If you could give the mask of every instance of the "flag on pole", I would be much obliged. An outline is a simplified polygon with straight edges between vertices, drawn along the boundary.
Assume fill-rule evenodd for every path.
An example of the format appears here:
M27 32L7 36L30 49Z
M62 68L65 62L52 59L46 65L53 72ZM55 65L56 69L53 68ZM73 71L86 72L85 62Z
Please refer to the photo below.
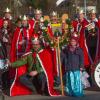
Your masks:
M56 5L58 6L63 2L66 0L57 0Z

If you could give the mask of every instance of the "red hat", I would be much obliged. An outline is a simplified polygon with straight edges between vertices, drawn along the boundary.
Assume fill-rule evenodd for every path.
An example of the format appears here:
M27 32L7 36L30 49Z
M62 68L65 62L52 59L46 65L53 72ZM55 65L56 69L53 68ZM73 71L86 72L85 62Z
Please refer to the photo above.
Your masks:
M78 34L74 33L71 35L70 41L72 39L73 39L77 41L78 43L79 38Z

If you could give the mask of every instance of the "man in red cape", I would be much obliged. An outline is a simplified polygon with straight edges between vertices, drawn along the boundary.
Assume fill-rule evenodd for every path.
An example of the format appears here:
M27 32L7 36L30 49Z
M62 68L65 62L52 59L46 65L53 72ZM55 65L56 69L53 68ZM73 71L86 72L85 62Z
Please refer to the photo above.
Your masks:
M90 85L94 86L95 84L94 77L94 73L96 66L97 62L98 63L100 59L100 51L99 53L100 47L100 22L96 17L96 11L92 9L89 14L89 25L87 25L87 29L85 33L85 37L86 45L89 57L90 61L90 69L91 67L90 71L92 80L91 81L92 84Z
M78 14L79 15L79 19L72 22L72 24L74 28L74 32L78 32L79 36L80 36L79 39L79 44L82 49L83 49L84 57L85 58L84 61L85 68L89 67L90 62L87 49L85 43L85 26L88 25L88 21L84 18L84 14L83 10L80 10Z
M99 61L100 57L100 51L99 53L100 47L100 22L96 17L96 11L95 10L91 10L89 16L90 14L89 18L90 16L89 21L89 25L92 25L92 28L89 29L88 25L87 28L87 33L85 34L89 36L88 37L86 36L86 40L87 46L89 52L89 56L91 60L91 64L95 64Z
M91 15L91 17L89 21L87 21L84 17L84 13L85 12L81 11L79 13L79 19L78 21L74 21L73 24L75 30L74 31L78 32L80 36L79 42L80 46L83 50L84 54L84 59L85 57L84 61L85 67L87 71L88 72L91 77L92 78L94 77L90 75L92 75L94 73L94 71L93 71L95 67L94 66L99 60L100 59L100 55L99 51L100 47L100 37L99 39L100 35L100 29L99 22L96 18L96 16L94 12L92 11L90 15ZM93 30L88 28L93 25L95 25L96 31L97 31L96 33L98 34L94 35L95 32L88 32L87 28L88 29L90 30L88 31ZM90 79L91 84L93 81L93 79L92 80ZM97 39L95 39L96 37L97 35ZM94 36L94 40L93 38Z
M50 96L59 96L59 92L54 89L54 75L56 72L54 69L54 64L51 52L49 51L51 50L46 49L42 49L41 47L41 43L38 38L37 34L34 34L34 36L32 40L32 45L33 49L32 52L29 52L24 55L21 59L14 62L10 64L13 68L18 68L16 67L21 68L18 66L21 66L25 64L28 64L27 69L27 71L18 77L19 76L14 76L17 78L14 78L18 80L19 77L21 83L25 86L29 88L31 91L32 89L34 93L35 89L35 88L33 84L32 85L32 80L29 79L31 78L35 78L33 77L37 76L41 77L37 79L39 79L39 81L41 80L44 82L42 82L40 83L45 85L45 83L47 84L47 88L45 89L47 89ZM13 91L10 92L16 94L17 90L16 92L16 88L18 84L16 81L15 79L15 84L13 84ZM44 76L46 79L46 83L45 80L43 81L43 79L41 79ZM20 92L22 88L21 86L19 89ZM19 93L23 94L21 92ZM39 89L41 89L40 87Z
M22 21L22 25L24 26L18 27L16 28L14 34L14 36L12 42L10 53L10 61L13 62L19 59L19 57L20 59L22 55L30 51L31 43L30 44L30 39L32 35L32 31L33 32L27 20L26 16L24 16ZM10 68L9 72L9 76L10 80L14 80L12 84L11 82L10 92L10 96L19 95L23 94L23 95L32 93L31 92L31 91L22 85L16 77L18 77L26 72L27 69L25 65L23 66L22 66L19 68L14 69ZM16 92L14 91L16 88ZM15 85L16 84L18 85Z

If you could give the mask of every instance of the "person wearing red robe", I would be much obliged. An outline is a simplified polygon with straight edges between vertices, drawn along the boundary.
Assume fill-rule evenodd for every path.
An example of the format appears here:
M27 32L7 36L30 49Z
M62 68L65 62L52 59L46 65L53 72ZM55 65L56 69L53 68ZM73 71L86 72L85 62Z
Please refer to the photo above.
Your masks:
M88 51L90 62L90 66L91 80L91 85L94 86L95 86L94 76L94 72L96 67L96 64L99 62L100 58L100 51L99 53L100 47L100 22L97 18L96 15L96 11L95 10L91 10L89 14L89 25L87 25L87 28L85 34L86 42L86 46Z
M30 28L33 32L34 33L35 20L33 16L32 12L30 12L26 14L28 21L28 22L30 26Z
M78 20L76 20L72 21L72 25L74 29L74 32L78 33L80 37L79 40L79 44L82 49L83 49L84 57L85 58L84 61L85 68L89 67L90 62L87 49L85 43L85 35L84 37L85 33L85 26L88 25L88 21L85 19L83 10L80 10L78 16L79 14L79 16Z
M8 8L6 8L4 12L4 17L2 18L0 18L0 28L4 27L3 26L3 22L6 20L10 21L9 22L10 27L12 27L12 21L11 10Z
M18 84L17 80L19 79L22 84L27 87L34 92L35 90L35 88L33 84L32 85L32 80L30 80L37 76L39 80L40 82L40 80L44 82L41 82L42 85L43 83L45 88L45 86L47 83L47 88L46 88L43 89L47 90L49 95L52 96L60 96L59 92L58 91L54 89L54 74L56 74L53 67L54 67L54 62L53 64L52 56L51 52L47 49L42 49L41 47L41 43L37 34L34 34L33 37L35 38L32 38L32 52L27 52L29 53L24 54L22 58L10 64L13 68L21 68L18 66L21 66L25 64L28 64L28 70L26 72L19 76L17 74L13 85L14 89L13 87L11 91L10 91L12 95L10 96L21 95L23 94L21 88L22 90L22 86L20 86L19 90L16 88ZM43 76L45 77L46 81L40 78L43 78ZM21 94L18 94L17 92L20 91L19 93ZM25 92L24 90L24 94L25 96ZM40 87L39 89L41 89Z
M22 20L22 26L20 27L16 27L13 38L10 52L10 61L13 62L19 59L19 57L20 59L22 55L30 51L31 46L30 39L32 35L32 29L31 29L27 20L27 18L25 15ZM9 72L9 76L10 80L13 80L12 84L11 82L10 91L10 96L24 94L30 94L31 92L31 91L22 85L19 81L19 80L16 79L16 75L18 77L23 74L24 74L27 69L26 70L26 65L22 66L19 68L14 69L10 68ZM16 88L14 86L15 80L17 84L16 89L16 93L12 90Z
M60 29L59 30L61 33L62 31L61 26L62 28L61 22L60 24L57 12L53 11L50 16L51 23L48 24L48 32L47 32L52 39L54 37L54 33L56 29ZM62 33L62 34L63 34L64 33Z
M7 55L7 58L9 58L9 51L11 43L12 37L12 29L11 29L9 24L9 20L4 20L3 23L3 25L0 30L0 38L3 42L6 47L8 57Z
M100 45L100 22L96 16L96 11L95 10L91 10L89 16L89 25L93 26L92 27L92 30L90 27L90 30L87 26L88 29L86 35L86 39L87 47L89 52L89 56L91 63L91 65L96 64L100 59L100 51L99 53Z
M40 27L41 20L40 22L42 15L42 10L40 9L35 9L34 14L35 15L34 18L35 22L34 26L36 30L38 30L37 34L38 33L40 36L42 33L42 31Z
M12 21L11 10L9 8L6 8L5 12L4 10L4 17L0 19L0 35L1 33L0 37L3 41L6 46L11 45L12 37L13 28L12 25ZM9 47L6 48L8 48L7 52L8 51L7 53L9 54Z
M2 18L0 18L0 38L4 44L5 46L7 57L6 59L9 59L10 46L11 46L12 39L13 33L12 35L13 31L13 26L12 21L11 10L8 8L6 8L4 12L2 13L4 13L4 17ZM3 88L4 90L8 88L9 88L9 82L8 75L8 71L4 72L2 76Z

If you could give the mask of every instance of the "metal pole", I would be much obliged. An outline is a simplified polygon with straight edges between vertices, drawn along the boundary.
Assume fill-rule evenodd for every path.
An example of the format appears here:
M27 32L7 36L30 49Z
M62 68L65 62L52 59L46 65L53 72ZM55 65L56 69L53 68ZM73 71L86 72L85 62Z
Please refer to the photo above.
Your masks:
M86 18L86 11L87 7L86 4L86 0L84 0L84 4L85 16Z

